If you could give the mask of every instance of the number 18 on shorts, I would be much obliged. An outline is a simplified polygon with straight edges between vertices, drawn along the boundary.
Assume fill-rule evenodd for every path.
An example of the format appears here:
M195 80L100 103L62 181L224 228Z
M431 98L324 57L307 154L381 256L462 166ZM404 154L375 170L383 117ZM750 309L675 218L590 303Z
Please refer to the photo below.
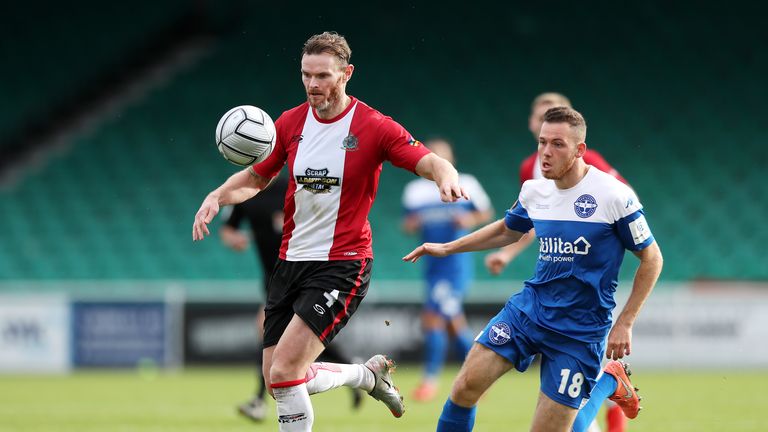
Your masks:
M528 369L537 354L541 354L540 389L549 398L561 404L578 409L589 395L599 373L603 343L587 343L544 328L531 321L526 315L508 303L495 317L491 319L483 331L477 336L476 341L510 361L518 371L523 372Z

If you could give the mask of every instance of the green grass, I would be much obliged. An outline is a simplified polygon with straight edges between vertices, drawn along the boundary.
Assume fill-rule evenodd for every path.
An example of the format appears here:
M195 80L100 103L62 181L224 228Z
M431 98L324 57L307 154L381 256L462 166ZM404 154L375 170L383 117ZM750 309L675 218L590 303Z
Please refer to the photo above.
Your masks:
M263 425L254 425L235 415L235 405L248 397L253 387L253 373L249 368L231 369L189 369L175 373L112 371L80 372L67 376L0 376L0 431L46 431L77 432L116 431L169 432L277 430L273 415ZM765 416L768 399L764 390L768 384L768 371L676 372L650 372L636 371L635 380L644 398L644 411L629 427L633 431L768 431L768 420ZM325 394L313 396L316 432L367 431L405 432L433 430L444 399L456 370L450 368L443 376L440 398L430 404L409 403L404 418L394 419L380 403L368 398L360 411L354 412L349 409L350 398L347 389L339 389ZM514 431L527 430L537 395L538 371L530 371L524 374L511 373L503 377L480 403L475 431ZM395 377L406 397L418 382L418 367L402 365Z

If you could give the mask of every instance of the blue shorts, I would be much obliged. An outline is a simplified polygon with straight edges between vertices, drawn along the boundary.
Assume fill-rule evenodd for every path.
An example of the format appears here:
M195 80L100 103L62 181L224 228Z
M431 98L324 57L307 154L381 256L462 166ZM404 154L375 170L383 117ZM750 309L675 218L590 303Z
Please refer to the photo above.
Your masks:
M535 354L541 353L540 389L546 396L561 404L578 409L589 396L601 368L601 359L604 348L604 342L596 343L583 342L546 329L531 321L524 313L509 305L506 306L493 318L475 340L510 361L518 371L523 372L530 366Z
M463 303L468 283L462 278L428 277L427 284L427 298L424 305L424 309L440 315L445 319L450 320L463 313Z

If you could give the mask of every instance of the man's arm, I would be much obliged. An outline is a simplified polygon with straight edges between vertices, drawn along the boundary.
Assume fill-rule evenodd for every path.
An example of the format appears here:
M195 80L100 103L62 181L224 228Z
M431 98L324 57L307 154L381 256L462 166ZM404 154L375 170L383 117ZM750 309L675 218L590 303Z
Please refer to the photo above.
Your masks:
M220 206L240 203L254 196L260 191L266 188L270 182L270 180L255 173L250 167L230 176L221 186L208 194L195 216L193 227L193 241L202 240L205 236L210 234L207 226L213 219L218 214Z
M415 168L415 172L422 177L435 182L440 192L442 202L454 202L461 198L469 199L470 197L459 184L458 177L458 173L451 163L444 159L432 153L429 153L420 159Z
M644 249L634 253L640 260L640 264L635 275L631 293L621 313L615 321L607 339L606 357L615 360L631 354L631 347L632 327L644 303L651 292L661 272L663 265L663 258L658 245L655 241Z
M457 253L475 251L501 247L512 243L520 239L524 233L508 229L503 219L501 219L458 239L448 243L425 243L403 257L404 261L416 262L421 256L426 255L441 257Z

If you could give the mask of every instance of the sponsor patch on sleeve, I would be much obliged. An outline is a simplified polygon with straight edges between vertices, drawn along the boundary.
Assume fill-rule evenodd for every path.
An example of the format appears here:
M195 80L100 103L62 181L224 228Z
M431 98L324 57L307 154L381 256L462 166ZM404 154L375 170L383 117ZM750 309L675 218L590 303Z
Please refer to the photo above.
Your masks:
M635 245L639 245L651 237L652 235L650 228L648 226L644 215L641 216L629 223L628 226L633 239Z

